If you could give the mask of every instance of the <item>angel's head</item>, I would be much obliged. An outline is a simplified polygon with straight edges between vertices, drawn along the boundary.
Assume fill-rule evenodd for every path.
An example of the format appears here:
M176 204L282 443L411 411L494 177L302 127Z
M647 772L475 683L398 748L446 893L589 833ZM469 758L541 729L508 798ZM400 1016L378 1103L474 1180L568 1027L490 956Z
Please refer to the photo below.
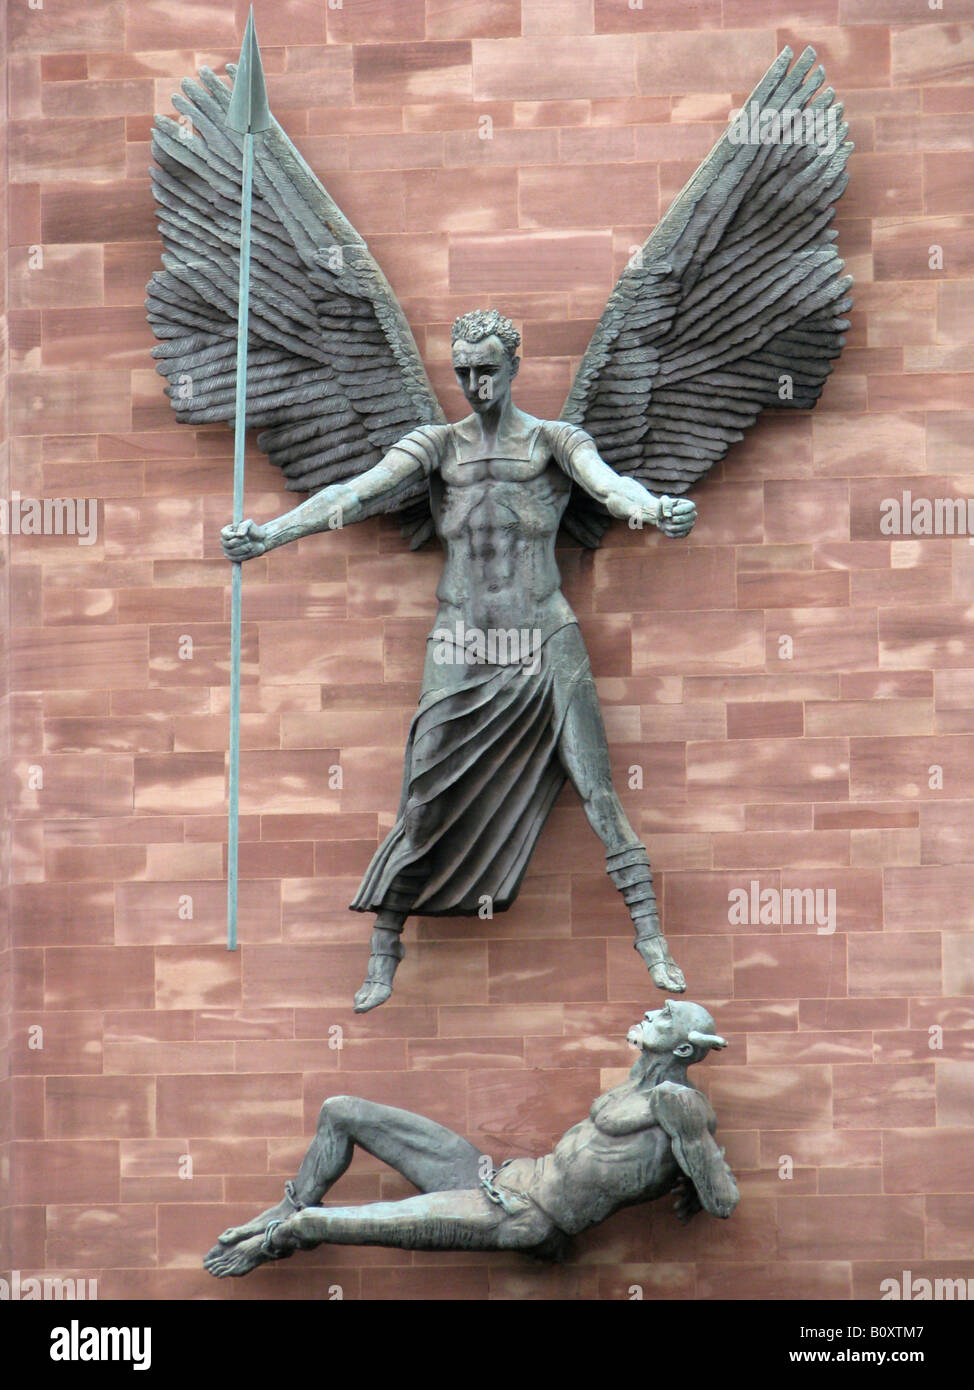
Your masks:
M520 336L512 321L494 309L472 311L457 318L452 327L453 363L458 382L468 402L476 413L481 413L498 404L508 395L519 366L518 349Z

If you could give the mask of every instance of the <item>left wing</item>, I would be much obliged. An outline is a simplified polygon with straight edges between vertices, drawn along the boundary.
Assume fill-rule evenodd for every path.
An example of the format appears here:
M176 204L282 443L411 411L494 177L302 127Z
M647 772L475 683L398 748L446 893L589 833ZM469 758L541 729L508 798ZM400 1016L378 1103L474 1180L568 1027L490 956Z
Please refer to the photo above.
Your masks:
M272 119L271 128L254 139L247 424L260 427L259 445L284 474L287 488L304 493L360 475L380 460L391 445L416 426L445 421L398 300L364 242L312 172L279 124ZM148 285L147 316L160 345L153 350L177 419L192 424L234 419L242 139L225 125L231 90L208 68L202 68L199 82L186 81L173 103L192 126L157 116L153 136L153 189L164 246L163 266ZM410 508L407 525L417 545L432 531L427 484L424 478L373 504L372 512Z
M844 167L852 147L831 87L814 96L825 76L809 47L789 71L793 51L785 47L742 108L747 126L731 125L620 277L581 362L561 417L586 428L612 469L635 477L652 491L680 495L702 477L767 407L812 408L844 343L851 282L835 249L834 205L849 180ZM563 523L584 544L597 545L608 523L606 513L575 492ZM806 121L815 139L755 144L741 138L764 126L772 134L775 123L801 135ZM751 107L763 114L754 122Z

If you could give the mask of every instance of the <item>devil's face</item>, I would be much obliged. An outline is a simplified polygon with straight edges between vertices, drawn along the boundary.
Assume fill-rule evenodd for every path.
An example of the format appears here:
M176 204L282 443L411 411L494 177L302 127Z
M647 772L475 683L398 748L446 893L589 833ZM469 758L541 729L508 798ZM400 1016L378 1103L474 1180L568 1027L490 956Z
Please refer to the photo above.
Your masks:
M687 1041L689 1032L696 1022L687 1016L687 1006L679 1001L668 1000L662 1008L646 1012L642 1020L630 1027L626 1040L643 1051L663 1053L668 1052Z

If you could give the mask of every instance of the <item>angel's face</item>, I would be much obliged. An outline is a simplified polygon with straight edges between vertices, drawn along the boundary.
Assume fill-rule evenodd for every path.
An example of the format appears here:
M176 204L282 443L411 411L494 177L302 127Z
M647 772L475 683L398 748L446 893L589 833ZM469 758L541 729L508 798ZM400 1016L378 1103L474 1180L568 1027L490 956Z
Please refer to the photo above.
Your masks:
M510 393L511 383L517 370L517 359L512 360L498 337L493 335L474 344L459 339L453 346L453 365L460 388L474 412L480 414L505 401Z

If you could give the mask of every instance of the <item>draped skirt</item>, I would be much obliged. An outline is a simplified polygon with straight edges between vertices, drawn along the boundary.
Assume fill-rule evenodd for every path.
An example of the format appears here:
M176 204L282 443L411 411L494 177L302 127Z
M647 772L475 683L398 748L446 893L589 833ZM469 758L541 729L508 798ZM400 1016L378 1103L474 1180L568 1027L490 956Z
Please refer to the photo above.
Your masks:
M425 915L476 915L488 899L491 911L505 911L515 899L543 825L567 777L557 754L560 735L576 684L592 674L578 627L571 623L548 637L529 664L452 666L438 669L433 689L426 688L408 735L401 800L396 823L374 856L350 907L367 913L385 909Z

